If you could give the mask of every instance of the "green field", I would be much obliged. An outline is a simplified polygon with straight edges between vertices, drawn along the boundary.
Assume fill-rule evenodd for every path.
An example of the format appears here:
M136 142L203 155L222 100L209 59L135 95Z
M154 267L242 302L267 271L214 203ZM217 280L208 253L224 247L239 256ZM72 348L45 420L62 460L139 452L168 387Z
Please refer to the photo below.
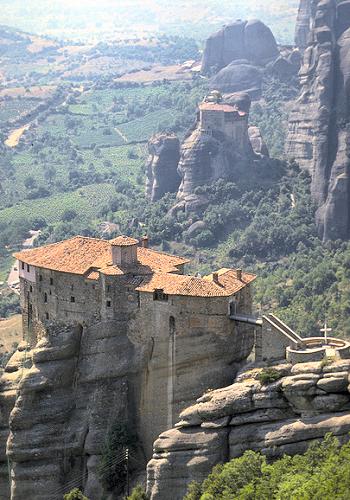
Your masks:
M2 122L6 121L10 119L13 121L18 118L23 114L35 108L38 104L38 99L27 99L21 98L23 99L14 99L3 101L0 105L0 121Z
M173 109L164 109L148 114L141 118L123 124L117 127L128 140L128 142L138 142L147 141L150 137L152 135L158 131L160 127L165 128L176 118L177 112Z
M18 204L11 207L0 210L0 222L4 223L15 224L22 219L43 217L48 224L60 221L63 213L68 209L75 210L79 215L79 220L88 222L94 219L102 206L114 197L115 193L115 189L113 185L109 184L96 184L98 185L86 186L80 188L75 191L51 196L50 197L34 200L25 200Z

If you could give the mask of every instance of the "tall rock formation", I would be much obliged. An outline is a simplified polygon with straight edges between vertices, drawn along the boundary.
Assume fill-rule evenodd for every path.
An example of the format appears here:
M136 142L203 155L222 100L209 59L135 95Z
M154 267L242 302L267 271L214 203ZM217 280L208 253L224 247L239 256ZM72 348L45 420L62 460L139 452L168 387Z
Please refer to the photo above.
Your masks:
M231 94L222 99L219 93L214 91L199 106L199 116L197 124L185 139L182 145L178 170L181 177L181 182L177 196L178 203L173 210L180 210L200 212L207 203L206 197L198 190L201 186L210 184L219 179L224 179L234 182L243 182L244 178L259 176L259 170L265 159L266 148L260 147L257 143L258 130L252 131L252 140L248 132L248 121L250 106L250 98L248 94L242 93ZM220 99L216 102L209 102L216 98ZM253 149L251 140L256 151Z
M317 221L320 236L324 239L347 239L350 235L349 198L350 194L349 171L350 153L349 149L350 129L349 121L350 115L350 4L349 0L336 4L334 0L319 0L311 3L311 27L308 46L305 51L303 63L300 73L301 91L289 118L289 133L286 145L286 151L289 156L296 159L302 168L307 169L312 177L312 195L318 208Z
M310 31L310 25L313 0L300 0L296 24L295 35L295 45L303 52L306 48L308 44L308 40Z
M276 382L263 384L258 379L263 368L253 367L243 369L232 385L205 394L192 406L183 411L175 428L164 433L155 441L153 459L148 463L147 488L151 500L182 500L191 481L203 481L211 471L212 466L240 456L247 450L261 451L270 458L276 458L286 454L304 453L311 442L322 439L326 433L331 432L342 442L349 440L350 422L350 405L349 384L350 360L340 360L325 366L320 362L300 363L293 366L285 362L273 367L280 378Z
M154 202L160 199L167 193L173 193L177 191L180 183L180 178L177 169L180 156L180 143L178 138L173 134L160 133L152 137L148 143L148 149L149 155L146 166L146 195L150 201Z

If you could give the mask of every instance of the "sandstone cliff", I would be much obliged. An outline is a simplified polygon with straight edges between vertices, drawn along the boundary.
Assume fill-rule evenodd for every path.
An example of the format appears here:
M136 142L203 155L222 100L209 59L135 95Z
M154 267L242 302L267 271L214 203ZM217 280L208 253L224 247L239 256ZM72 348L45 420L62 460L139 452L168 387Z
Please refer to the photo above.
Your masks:
M177 191L180 183L180 179L177 170L180 154L180 143L178 138L173 134L160 133L153 136L148 143L148 148L149 156L146 165L146 196L153 202L159 200L166 193L173 193Z
M349 145L350 132L349 128L350 102L349 86L350 64L350 2L346 0L337 4L332 0L311 1L311 27L308 46L305 51L303 63L300 73L301 92L290 115L289 124L289 133L286 145L286 153L297 160L302 168L307 169L312 177L312 194L318 208L317 221L320 236L324 239L348 238L350 236L349 199L350 192L349 175ZM301 8L304 12L309 3L301 1Z
M188 484L193 480L202 481L216 464L240 456L248 449L259 450L271 458L279 457L285 453L290 454L303 453L312 441L323 438L327 432L331 432L342 441L347 440L350 429L350 402L349 387L350 360L345 360L326 364L319 362L291 365L285 363L274 366L274 370L279 373L279 380L263 385L259 380L259 373L263 368L251 367L242 371L231 386L210 392L198 399L196 404L183 411L175 428L162 434L155 442L153 459L148 463L147 488L152 500L179 500L183 498Z

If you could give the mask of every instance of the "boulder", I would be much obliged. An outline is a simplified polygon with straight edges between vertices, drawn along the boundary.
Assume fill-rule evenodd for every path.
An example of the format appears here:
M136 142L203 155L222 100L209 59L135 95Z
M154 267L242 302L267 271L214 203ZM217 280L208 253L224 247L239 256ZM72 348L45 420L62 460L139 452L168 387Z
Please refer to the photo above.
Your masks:
M258 97L261 95L261 91L263 74L262 70L258 67L246 60L238 60L231 63L219 71L210 81L210 89L216 89L223 93L245 92L254 97Z
M219 32L213 34L207 39L202 62L202 73L208 74L223 68L232 62L241 59L245 59L255 65L262 66L277 57L279 53L275 39L271 31L265 24L258 20L244 21L239 20L223 27Z

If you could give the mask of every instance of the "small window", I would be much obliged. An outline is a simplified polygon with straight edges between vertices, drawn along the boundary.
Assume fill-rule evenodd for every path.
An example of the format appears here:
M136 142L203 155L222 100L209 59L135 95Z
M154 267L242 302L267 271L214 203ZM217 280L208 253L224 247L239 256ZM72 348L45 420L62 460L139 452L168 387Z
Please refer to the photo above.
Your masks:
M168 301L168 295L164 293L163 289L156 289L154 292L153 296L153 300L158 301Z
M33 290L32 285L30 285L29 290L31 293Z
M110 292L111 290L111 286L109 285L107 285L107 292Z
M48 319L49 321L49 314L47 311L45 315L47 321Z
M71 288L72 292L74 289L74 285L72 283Z
M27 266L27 272L30 272L30 267L28 263Z
M47 303L48 299L47 293L45 291L44 296L44 302Z
M53 279L51 276L50 281L50 285L53 285Z
M29 315L30 314L32 314L33 308L31 303L29 303L28 308Z
M109 300L106 301L106 306L109 307L111 307L111 301Z
M93 291L94 290L95 290L96 287L94 283L92 286Z
M39 278L40 283L42 280L43 282L43 277L40 273Z
M73 296L70 297L70 302L73 303L75 303L75 297Z
M49 291L49 294L51 297L52 293L51 288Z
M22 270L26 269L25 268L25 263L23 262L22 261L21 266Z

